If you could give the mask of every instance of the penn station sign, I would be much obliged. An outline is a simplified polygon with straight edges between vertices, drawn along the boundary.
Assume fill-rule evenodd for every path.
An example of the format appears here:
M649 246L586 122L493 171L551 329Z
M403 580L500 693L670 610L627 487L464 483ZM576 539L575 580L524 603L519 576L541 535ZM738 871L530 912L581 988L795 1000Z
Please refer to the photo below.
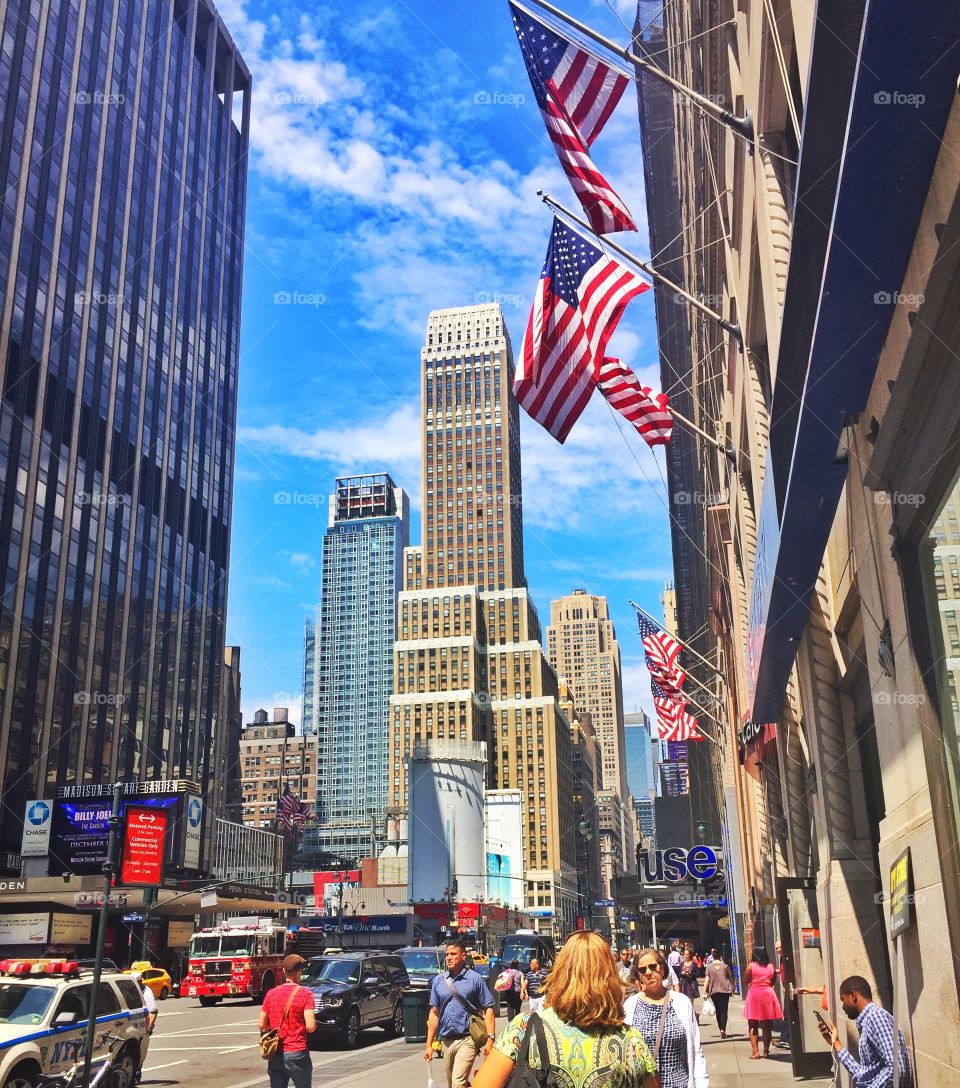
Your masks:
M637 854L638 873L641 884L679 883L685 881L706 882L716 879L721 871L718 849L703 844L685 848L674 847L650 852L638 847Z

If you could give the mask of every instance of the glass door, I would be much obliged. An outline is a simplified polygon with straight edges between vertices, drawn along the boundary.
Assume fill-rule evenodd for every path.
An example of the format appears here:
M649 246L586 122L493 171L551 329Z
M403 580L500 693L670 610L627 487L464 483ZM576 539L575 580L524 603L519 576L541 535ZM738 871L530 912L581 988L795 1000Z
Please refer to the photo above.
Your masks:
M829 1014L823 1011L826 975L821 946L821 935L814 880L810 878L777 878L777 903L782 951L784 1003L784 1014L789 1017L791 1053L794 1077L828 1076L833 1070L833 1061L829 1046L821 1037L815 1011L829 1019Z

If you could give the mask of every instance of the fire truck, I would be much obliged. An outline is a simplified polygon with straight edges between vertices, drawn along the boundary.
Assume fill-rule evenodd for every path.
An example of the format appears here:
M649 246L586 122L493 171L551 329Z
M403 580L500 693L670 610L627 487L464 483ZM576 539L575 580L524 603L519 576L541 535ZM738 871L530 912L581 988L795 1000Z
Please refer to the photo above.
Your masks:
M188 974L181 981L180 992L181 997L198 997L202 1006L214 1005L228 997L251 997L258 1003L272 987L282 982L282 962L287 952L288 933L286 927L275 919L231 919L224 924L199 930L190 938Z

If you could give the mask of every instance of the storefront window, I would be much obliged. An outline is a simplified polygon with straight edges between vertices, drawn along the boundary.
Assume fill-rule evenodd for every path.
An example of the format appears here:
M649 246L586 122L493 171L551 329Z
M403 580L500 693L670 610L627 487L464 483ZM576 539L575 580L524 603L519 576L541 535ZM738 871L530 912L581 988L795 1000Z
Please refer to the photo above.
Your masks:
M920 558L926 596L933 670L928 679L929 686L937 691L943 734L948 789L951 796L954 820L960 826L960 704L957 699L960 688L960 565L960 478L958 478L922 543Z

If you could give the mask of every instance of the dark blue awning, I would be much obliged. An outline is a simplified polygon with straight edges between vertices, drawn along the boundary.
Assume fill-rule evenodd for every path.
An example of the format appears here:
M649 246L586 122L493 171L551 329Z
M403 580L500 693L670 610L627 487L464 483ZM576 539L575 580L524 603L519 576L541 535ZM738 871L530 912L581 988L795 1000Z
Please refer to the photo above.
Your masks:
M906 5L886 0L867 2L849 102L833 105L839 113L817 115L812 108L843 85L842 70L829 61L828 34L818 25L797 182L798 195L784 309L783 333L771 417L771 440L760 515L758 550L750 607L749 678L753 685L753 721L768 722L778 719L797 645L806 623L810 600L846 476L846 465L836 462L846 415L864 408L911 252L957 82L960 59L958 4L922 0ZM841 154L830 157L830 129L847 116ZM849 15L851 5L818 4L818 24L823 13ZM831 203L822 182L833 174L837 178Z

